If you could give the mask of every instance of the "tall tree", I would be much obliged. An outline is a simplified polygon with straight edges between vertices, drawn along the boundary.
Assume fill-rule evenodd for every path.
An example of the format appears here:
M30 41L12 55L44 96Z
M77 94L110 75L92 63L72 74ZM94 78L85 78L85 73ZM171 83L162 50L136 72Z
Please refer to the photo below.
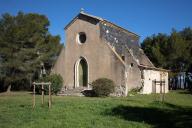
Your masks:
M26 14L19 12L15 17L7 13L2 15L0 19L0 62L1 60L0 70L1 72L0 77L4 79L4 87L10 86L18 81L29 79L31 79L36 71L40 68L40 63L50 62L51 65L54 62L49 58L51 58L57 55L61 47L60 40L59 36L53 36L49 33L48 29L49 25L49 21L46 16L33 13Z
M141 45L145 52L152 61L157 67L161 67L172 70L173 71L183 71L192 72L192 29L190 28L184 28L182 31L178 32L177 31L173 29L170 35L163 34L159 33L158 35L154 35L151 37L147 37L143 42Z

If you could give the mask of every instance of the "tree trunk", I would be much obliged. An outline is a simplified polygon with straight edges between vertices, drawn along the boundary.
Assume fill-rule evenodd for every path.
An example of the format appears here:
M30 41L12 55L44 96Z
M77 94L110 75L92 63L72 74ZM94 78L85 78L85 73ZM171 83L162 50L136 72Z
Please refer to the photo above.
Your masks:
M11 92L11 84L9 84L9 85L6 92L9 93Z

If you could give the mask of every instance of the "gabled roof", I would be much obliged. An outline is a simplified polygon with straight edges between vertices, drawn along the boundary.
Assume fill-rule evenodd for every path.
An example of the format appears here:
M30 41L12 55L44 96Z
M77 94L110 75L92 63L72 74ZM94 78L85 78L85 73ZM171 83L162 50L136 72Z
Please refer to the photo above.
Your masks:
M78 19L80 15L88 16L89 17L95 19L99 21L103 21L103 19L99 17L95 16L85 13L82 11L78 14L76 15L78 16L76 16L66 25L64 29L66 30L70 25Z
M141 37L135 33L132 32L125 29L124 28L117 25L109 21L99 17L92 15L89 14L82 11L78 14L76 15L78 16L76 16L66 25L64 29L66 30L69 26L73 23L82 15L82 16L86 16L93 19L98 20L100 22L101 21L102 22L106 22L124 31L132 34L136 36L137 37Z

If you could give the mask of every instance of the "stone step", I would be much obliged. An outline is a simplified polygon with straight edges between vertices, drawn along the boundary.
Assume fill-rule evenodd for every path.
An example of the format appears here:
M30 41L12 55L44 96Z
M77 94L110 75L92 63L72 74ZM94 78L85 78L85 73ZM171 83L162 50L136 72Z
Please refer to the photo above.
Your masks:
M85 96L81 93L58 93L60 94L56 94L59 96Z
M86 87L79 87L77 88L70 89L62 88L61 91L56 95L61 96L85 96L81 93L85 90L92 90Z

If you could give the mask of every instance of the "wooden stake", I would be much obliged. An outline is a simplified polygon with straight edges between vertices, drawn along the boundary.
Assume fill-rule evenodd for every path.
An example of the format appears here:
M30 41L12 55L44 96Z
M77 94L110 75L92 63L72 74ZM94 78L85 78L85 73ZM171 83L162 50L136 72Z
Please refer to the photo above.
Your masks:
M33 109L35 106L35 84L33 84Z
M44 105L44 85L42 83L42 105Z
M49 110L51 107L51 84L49 84Z
M42 105L44 105L44 85L50 86L49 87L49 110L51 107L52 102L51 91L51 83L50 82L44 83L45 82L37 83L33 82L33 108L35 108L35 86L41 86L42 92L41 90L42 95L41 100L42 98Z
M162 95L162 82L160 80L160 101L162 101L163 100Z
M165 81L161 81L163 82L163 101L164 103L165 93Z

